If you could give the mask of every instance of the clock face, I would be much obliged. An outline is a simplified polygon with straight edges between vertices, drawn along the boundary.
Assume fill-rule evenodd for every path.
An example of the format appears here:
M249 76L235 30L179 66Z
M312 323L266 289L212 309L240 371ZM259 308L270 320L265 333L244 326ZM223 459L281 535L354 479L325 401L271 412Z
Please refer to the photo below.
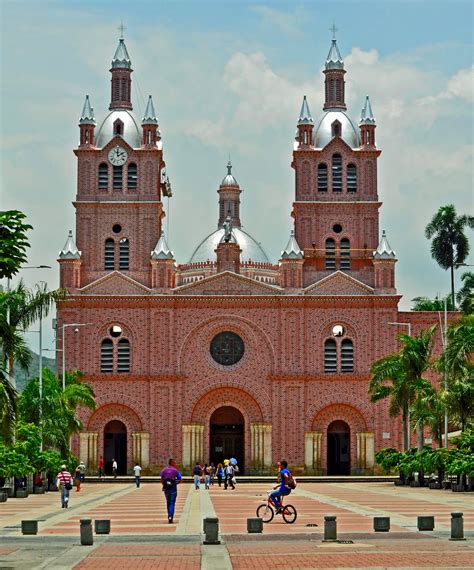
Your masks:
M117 146L110 150L108 155L108 159L111 164L115 166L119 166L123 165L127 161L128 155L126 150L119 146Z

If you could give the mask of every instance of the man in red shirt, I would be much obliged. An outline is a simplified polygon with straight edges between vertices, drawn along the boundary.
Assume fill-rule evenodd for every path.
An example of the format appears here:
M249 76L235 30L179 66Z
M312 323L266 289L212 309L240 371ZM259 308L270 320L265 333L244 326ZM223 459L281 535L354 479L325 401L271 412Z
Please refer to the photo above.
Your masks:
M98 471L99 479L101 479L104 475L104 459L102 455L101 455L99 459L98 466Z
M70 491L72 488L72 476L67 470L65 465L61 465L61 470L57 476L57 486L61 493L61 508L68 508L69 499Z

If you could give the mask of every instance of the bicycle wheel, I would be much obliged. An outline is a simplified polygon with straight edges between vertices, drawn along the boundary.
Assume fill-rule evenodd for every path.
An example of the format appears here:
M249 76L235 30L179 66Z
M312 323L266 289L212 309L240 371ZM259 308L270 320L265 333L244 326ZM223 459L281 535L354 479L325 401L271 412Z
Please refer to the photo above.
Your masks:
M274 516L274 512L273 508L268 504L266 503L259 506L256 511L257 517L261 518L264 523L268 523L271 522Z
M295 522L297 518L297 512L294 506L288 504L288 505L283 506L282 515L286 523L291 524Z

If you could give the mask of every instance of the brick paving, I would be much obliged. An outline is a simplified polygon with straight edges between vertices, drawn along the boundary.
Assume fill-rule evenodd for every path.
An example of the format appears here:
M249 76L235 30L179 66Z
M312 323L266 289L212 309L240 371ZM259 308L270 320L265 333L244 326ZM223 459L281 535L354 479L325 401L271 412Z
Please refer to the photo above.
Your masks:
M266 499L269 484L239 484L234 492L213 486L210 491L194 491L190 485L183 484L179 491L174 525L167 524L165 501L160 485L149 484L137 489L131 484L106 483L85 485L79 494L73 492L69 509L59 509L59 494L33 495L25 499L11 499L0 505L0 567L17 568L36 568L39 561L48 559L42 548L71 549L75 557L68 567L82 569L151 568L182 569L213 568L213 562L206 561L206 556L222 547L226 561L218 564L219 570L228 568L259 570L278 568L474 568L474 495L425 489L398 488L388 483L299 484L297 490L285 501L294 505L298 512L297 521L290 526L279 516L264 526L263 535L248 535L246 531L247 518L256 516L256 507ZM111 520L111 537L95 537L96 545L91 549L79 546L79 519L85 516L95 519L104 518ZM209 507L219 519L223 547L201 545L202 518L209 515ZM322 543L325 514L336 514L339 538L353 540L354 544ZM467 542L449 542L450 512L463 511ZM435 533L421 533L416 530L416 515L435 514ZM19 526L22 519L39 519L39 537L22 537ZM372 532L374 515L391 516L390 534ZM33 556L32 540L37 540L37 557L24 566L24 561Z

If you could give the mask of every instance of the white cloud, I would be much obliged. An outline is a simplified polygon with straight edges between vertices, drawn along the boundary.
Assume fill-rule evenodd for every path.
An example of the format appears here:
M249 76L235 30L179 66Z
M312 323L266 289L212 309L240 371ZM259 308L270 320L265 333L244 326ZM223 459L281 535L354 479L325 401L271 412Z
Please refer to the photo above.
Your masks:
M251 10L261 16L263 24L277 30L282 33L289 36L295 36L301 33L301 25L303 21L305 12L300 9L297 9L293 11L283 11L261 5L251 6Z

